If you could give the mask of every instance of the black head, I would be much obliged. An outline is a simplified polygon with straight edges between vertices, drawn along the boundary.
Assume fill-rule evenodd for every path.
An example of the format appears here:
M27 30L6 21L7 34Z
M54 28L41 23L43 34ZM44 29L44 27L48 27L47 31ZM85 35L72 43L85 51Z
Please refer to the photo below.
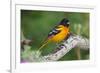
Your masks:
M68 19L64 18L65 19L62 19L60 23L59 24L59 25L63 25L68 27L70 23Z

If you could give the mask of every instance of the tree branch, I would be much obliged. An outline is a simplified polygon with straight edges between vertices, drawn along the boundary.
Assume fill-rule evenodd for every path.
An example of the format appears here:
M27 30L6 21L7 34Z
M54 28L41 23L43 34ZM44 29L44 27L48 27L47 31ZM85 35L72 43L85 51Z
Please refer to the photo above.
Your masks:
M59 45L58 49L61 49L56 52L49 55L43 57L47 60L45 61L54 61L58 60L64 56L66 54L73 48L77 47L83 49L84 50L88 50L89 48L89 40L80 36L76 35L71 35L68 39Z
M72 49L75 48L79 48L85 50L89 50L89 40L86 38L84 38L78 35L70 35L68 39L64 41L60 44L59 43L59 47L58 45L54 52L49 54L45 56L40 56L42 55L38 52L37 54L37 51L31 53L31 55L29 52L28 56L23 58L24 61L28 60L26 61L30 62L29 61L33 62L44 61L54 61L58 60L64 56L66 54Z

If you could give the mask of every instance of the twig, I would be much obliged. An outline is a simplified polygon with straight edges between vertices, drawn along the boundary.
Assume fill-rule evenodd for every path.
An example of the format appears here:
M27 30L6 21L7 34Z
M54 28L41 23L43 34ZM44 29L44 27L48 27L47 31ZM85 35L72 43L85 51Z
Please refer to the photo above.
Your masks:
M80 48L75 48L76 53L78 61L79 60L81 59Z
M80 48L75 48L76 55L78 60L82 59L81 58ZM81 24L78 24L76 29L77 31L77 35L80 35L81 33L81 28L82 28Z

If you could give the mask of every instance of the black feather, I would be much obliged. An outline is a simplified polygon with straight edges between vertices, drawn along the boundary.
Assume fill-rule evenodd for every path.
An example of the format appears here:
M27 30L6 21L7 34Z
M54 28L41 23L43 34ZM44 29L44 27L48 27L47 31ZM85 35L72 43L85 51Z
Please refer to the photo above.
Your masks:
M57 25L49 32L48 37L48 38L57 34L61 32L61 30L56 30L59 28L61 28ZM65 18L63 19L62 20L59 24L59 25L63 25L68 27L69 25L69 20Z
M61 30L57 30L55 27L53 30L52 29L48 35L48 37L53 36L59 33Z
M63 25L68 27L70 23L68 19L64 18L65 19L62 19L60 23L59 24L59 25Z

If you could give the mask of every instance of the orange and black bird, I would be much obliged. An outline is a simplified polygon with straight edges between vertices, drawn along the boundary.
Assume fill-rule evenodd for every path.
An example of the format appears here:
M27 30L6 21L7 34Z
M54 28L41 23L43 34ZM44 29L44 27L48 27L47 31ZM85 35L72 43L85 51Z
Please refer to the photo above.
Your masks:
M39 49L39 50L44 47L47 43L52 42L58 43L64 40L64 38L65 40L67 36L68 37L70 32L69 29L69 25L70 23L68 19L64 18L65 19L62 19L60 23L55 26L49 33L46 39L43 43L43 44Z

